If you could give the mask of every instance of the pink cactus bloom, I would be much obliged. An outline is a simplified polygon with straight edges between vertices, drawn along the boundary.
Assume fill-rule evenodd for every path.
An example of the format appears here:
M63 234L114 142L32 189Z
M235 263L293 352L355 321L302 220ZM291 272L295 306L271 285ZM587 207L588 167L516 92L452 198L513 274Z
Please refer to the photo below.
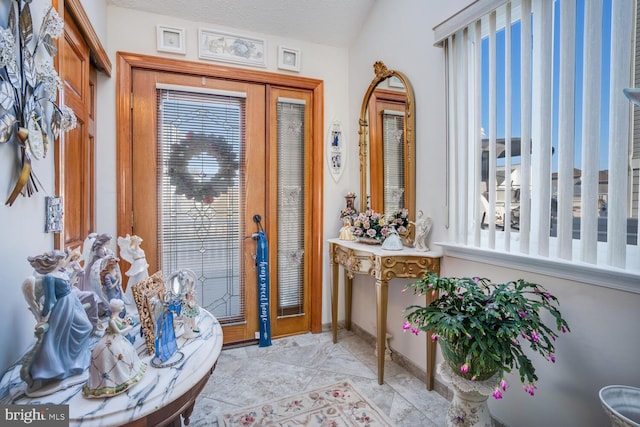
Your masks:
M503 397L501 389L498 387L496 387L492 395L496 399L502 399Z
M531 340L534 342L538 342L539 340L539 335L537 331L533 331L531 335Z
M469 369L469 367L466 363L464 364L460 367L460 371L465 374L468 373Z

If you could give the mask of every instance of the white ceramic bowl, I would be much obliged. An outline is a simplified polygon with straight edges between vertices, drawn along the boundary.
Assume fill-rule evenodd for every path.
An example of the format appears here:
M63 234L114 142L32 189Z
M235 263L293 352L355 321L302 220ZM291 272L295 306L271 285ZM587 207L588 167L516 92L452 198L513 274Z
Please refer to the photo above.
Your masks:
M610 385L602 388L599 392L600 401L611 420L614 427L640 427L640 388L622 385Z
M624 91L623 92L628 99L634 104L636 105L640 105L640 88L626 88L622 90Z

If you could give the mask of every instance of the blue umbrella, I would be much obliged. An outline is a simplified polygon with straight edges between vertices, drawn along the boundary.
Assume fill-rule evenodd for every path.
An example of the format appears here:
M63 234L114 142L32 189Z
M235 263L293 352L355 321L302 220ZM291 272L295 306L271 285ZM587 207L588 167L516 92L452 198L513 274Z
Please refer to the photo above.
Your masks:
M258 274L258 295L259 317L259 330L260 334L259 339L259 347L271 346L270 314L269 297L269 268L268 245L266 235L260 223L260 217L256 215L253 220L258 224L259 231L252 236L257 242L257 247L256 262Z

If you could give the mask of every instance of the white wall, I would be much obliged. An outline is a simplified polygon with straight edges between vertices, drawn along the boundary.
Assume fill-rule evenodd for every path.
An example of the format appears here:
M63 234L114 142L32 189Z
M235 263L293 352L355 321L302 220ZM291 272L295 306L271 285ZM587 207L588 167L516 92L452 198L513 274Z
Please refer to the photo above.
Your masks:
M503 400L497 401L490 398L490 409L495 418L512 427L542 426L601 426L609 424L598 400L598 389L609 384L624 384L640 386L640 370L637 365L640 348L640 295L509 269L452 258L444 257L441 274L449 276L475 276L488 277L498 282L522 278L542 284L560 299L561 310L573 331L557 340L557 363L551 364L534 354L534 361L539 379L537 394L533 398L522 390L518 377L510 375L507 379L511 385ZM350 116L358 117L362 95L373 76L372 63L382 59L389 68L405 72L414 86L416 98L417 140L417 207L434 218L434 225L430 241L447 241L447 231L443 224L445 196L443 181L445 173L444 53L433 45L432 27L472 1L465 0L442 2L425 2L418 0L406 0L402 2L378 1L358 40L350 50L349 60ZM426 370L425 351L426 335L417 336L402 333L402 311L408 304L424 304L424 299L399 292L407 281L395 280L390 283L387 328L393 336L389 346ZM353 322L371 333L375 334L375 291L373 278L357 276L354 286ZM437 364L442 359L439 350Z
M106 43L107 33L107 5L106 0L81 0L81 3L85 11L87 16L91 22L94 30L102 44Z

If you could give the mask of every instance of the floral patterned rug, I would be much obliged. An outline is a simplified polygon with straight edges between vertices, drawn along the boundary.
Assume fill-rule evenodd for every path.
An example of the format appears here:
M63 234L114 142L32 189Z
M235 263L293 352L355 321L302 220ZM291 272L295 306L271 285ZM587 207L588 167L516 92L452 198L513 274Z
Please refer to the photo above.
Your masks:
M334 385L265 403L241 409L233 413L228 413L223 415L224 426L229 427L277 426L281 427L298 426L351 427L392 427L393 424L384 412L357 392L348 380Z

